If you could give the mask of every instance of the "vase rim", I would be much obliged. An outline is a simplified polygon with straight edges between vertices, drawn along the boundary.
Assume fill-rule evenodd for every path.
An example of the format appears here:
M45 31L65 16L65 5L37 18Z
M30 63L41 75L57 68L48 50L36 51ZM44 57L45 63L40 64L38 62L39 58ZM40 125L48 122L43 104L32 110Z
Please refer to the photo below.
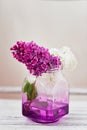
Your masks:
M46 73L52 73L50 72L60 71L62 69L60 68L56 68L58 67L54 68L53 68L47 71Z

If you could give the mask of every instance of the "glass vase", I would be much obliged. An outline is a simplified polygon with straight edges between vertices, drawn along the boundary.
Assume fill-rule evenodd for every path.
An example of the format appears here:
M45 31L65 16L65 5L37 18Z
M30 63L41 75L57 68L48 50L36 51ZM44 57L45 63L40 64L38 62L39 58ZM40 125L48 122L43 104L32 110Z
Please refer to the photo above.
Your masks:
M31 75L26 77L23 84L22 91L22 114L27 117L36 122L45 123L50 123L58 121L61 117L67 114L68 114L69 110L69 92L67 80L64 77L61 71L62 70L51 70L50 72L44 73L40 76L36 77L36 78L32 76Z

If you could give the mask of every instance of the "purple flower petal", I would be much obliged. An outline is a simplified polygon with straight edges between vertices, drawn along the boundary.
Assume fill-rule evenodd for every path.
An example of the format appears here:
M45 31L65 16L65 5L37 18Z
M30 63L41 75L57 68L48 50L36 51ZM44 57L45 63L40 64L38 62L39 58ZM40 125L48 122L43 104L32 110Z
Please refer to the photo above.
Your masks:
M44 73L52 69L59 68L61 66L61 62L59 57L57 56L53 56L49 53L48 49L47 49L43 47L38 46L35 42L31 41L32 42L27 42L17 41L15 45L9 49L11 50L14 57L15 58L19 61L25 64L27 68L30 72L30 73L34 75L39 76L43 73Z

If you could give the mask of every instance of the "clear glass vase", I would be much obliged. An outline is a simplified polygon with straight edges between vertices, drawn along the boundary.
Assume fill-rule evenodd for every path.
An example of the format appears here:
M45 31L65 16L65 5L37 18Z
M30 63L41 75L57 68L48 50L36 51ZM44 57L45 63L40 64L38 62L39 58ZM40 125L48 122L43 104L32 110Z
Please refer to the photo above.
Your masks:
M62 74L61 70L52 70L46 73L43 73L42 75L35 78L31 76L26 77L23 84L22 91L22 114L27 117L28 117L32 120L36 122L47 123L49 123L57 121L63 116L67 114L68 114L69 108L69 93L68 84L66 80ZM30 79L34 78L33 79L33 80ZM34 82L31 82L32 81Z

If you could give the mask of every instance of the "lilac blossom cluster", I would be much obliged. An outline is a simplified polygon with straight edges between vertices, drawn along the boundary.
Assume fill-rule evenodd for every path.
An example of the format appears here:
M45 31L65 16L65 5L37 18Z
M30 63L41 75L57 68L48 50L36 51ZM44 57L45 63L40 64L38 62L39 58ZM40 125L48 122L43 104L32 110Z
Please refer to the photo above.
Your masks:
M60 58L57 56L53 56L49 53L48 49L45 48L37 45L35 42L31 41L32 42L27 42L17 41L16 44L9 50L12 50L13 56L15 58L19 61L23 63L27 66L27 68L30 72L32 74L38 76L42 75L41 74L51 70L51 69L60 68L61 64Z

